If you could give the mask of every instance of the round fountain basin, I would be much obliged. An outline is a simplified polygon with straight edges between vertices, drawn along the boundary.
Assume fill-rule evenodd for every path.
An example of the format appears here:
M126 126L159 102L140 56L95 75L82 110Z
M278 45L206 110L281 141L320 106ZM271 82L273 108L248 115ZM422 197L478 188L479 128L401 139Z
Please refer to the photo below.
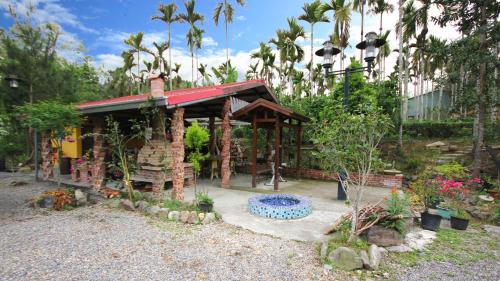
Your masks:
M248 200L249 207L249 211L254 214L260 216L270 218L289 220L290 219L295 219L304 217L308 215L312 212L312 208L311 201L305 197L287 194L272 194L270 195L261 195L253 197Z

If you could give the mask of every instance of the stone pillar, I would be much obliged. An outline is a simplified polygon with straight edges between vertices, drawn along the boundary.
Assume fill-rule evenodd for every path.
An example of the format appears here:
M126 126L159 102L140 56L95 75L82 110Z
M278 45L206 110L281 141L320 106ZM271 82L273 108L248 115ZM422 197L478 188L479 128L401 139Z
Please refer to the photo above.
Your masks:
M185 108L176 108L173 114L172 123L172 135L173 139L171 147L172 159L172 166L173 198L177 200L184 200L184 114Z
M42 176L43 180L47 180L53 176L53 167L54 167L52 151L50 135L50 134L46 132L41 134L41 146L42 168Z
M222 156L221 172L222 178L221 183L221 187L226 188L230 188L230 177L231 173L230 166L230 155L231 137L230 114L230 99L226 99L223 107L222 116L222 137L221 141L222 145L221 158Z
M103 187L104 187L106 170L105 159L106 152L104 145L104 139L102 135L104 127L104 120L101 118L95 118L92 120L93 126L93 157L91 169L91 184L94 189L98 190ZM88 175L79 175L83 177Z

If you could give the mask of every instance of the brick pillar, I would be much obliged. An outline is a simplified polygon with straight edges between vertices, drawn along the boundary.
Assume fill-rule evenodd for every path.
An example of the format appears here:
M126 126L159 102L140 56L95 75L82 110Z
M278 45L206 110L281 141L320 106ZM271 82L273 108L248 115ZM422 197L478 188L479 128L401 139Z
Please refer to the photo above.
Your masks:
M221 183L221 187L226 188L230 188L230 177L231 173L230 166L230 155L231 137L230 114L230 99L226 99L223 107L222 116L222 137L221 141L222 145L221 158L222 156L221 172L222 178Z
M176 108L173 114L172 123L172 135L173 139L171 147L172 159L172 166L173 198L177 200L184 200L184 112L184 108Z
M53 162L51 142L49 133L46 132L41 134L41 146L42 168L42 176L43 180L47 180L53 176L53 168L54 164Z
M210 155L212 158L215 154L216 148L215 150L216 142L215 121L215 117L209 117L209 147Z
M105 157L106 154L104 146L104 139L102 135L101 135L104 128L104 123L102 118L94 118L93 121L93 157L91 169L91 181L92 187L97 190L104 187L105 175L106 172ZM81 173L81 177L85 177L88 175L82 175Z

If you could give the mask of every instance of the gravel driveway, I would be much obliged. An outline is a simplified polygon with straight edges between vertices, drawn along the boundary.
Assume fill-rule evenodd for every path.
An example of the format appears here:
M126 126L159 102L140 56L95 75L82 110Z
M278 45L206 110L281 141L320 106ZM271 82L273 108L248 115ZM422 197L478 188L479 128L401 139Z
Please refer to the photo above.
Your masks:
M0 276L0 280L218 280L328 280L328 276L324 274L314 244L283 240L254 233L222 223L206 225L188 226L173 222L165 222L129 212L106 208L103 204L68 211L39 213L26 207L25 200L31 198L50 187L50 184L31 184L14 187L6 187L4 180L0 190Z

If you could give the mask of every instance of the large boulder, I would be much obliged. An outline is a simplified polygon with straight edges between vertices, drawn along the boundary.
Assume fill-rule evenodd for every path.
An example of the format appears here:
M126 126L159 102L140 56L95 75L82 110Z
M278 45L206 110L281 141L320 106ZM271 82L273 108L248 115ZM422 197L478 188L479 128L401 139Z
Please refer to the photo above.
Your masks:
M168 218L169 210L168 208L160 208L160 209L157 214L158 217L163 219L167 219Z
M493 234L500 235L500 228L499 226L487 225L483 225L483 229L488 233Z
M349 271L363 268L363 263L361 258L357 255L355 251L349 248L345 247L339 247L333 251L328 255L328 259L329 259L333 266L337 267L337 268Z
M367 234L367 240L370 244L374 244L378 246L384 246L382 247L402 245L403 241L403 236L398 232L396 230L383 227L384 226L375 225L368 229Z
M187 223L190 215L190 212L188 211L181 211L180 214L179 220L184 223Z
M148 202L144 200L140 200L135 203L135 207L141 212L146 212L149 207L149 203Z
M204 220L201 222L204 224L208 224L216 220L215 214L211 212L212 213L206 213Z
M74 195L75 195L76 205L79 206L83 206L87 205L87 201L88 197L86 193L85 193L79 189L76 189Z
M152 206L148 208L147 207L146 212L147 214L152 216L156 216L160 210L160 207L158 206Z
M134 203L131 201L127 199L120 201L120 207L124 209L129 211L133 211L135 210Z
M430 149L434 148L438 148L442 147L446 145L444 142L438 141L436 142L434 142L426 145L426 148Z
M171 211L170 213L169 211L168 218L169 220L173 220L178 221L180 218L180 212L178 211Z

